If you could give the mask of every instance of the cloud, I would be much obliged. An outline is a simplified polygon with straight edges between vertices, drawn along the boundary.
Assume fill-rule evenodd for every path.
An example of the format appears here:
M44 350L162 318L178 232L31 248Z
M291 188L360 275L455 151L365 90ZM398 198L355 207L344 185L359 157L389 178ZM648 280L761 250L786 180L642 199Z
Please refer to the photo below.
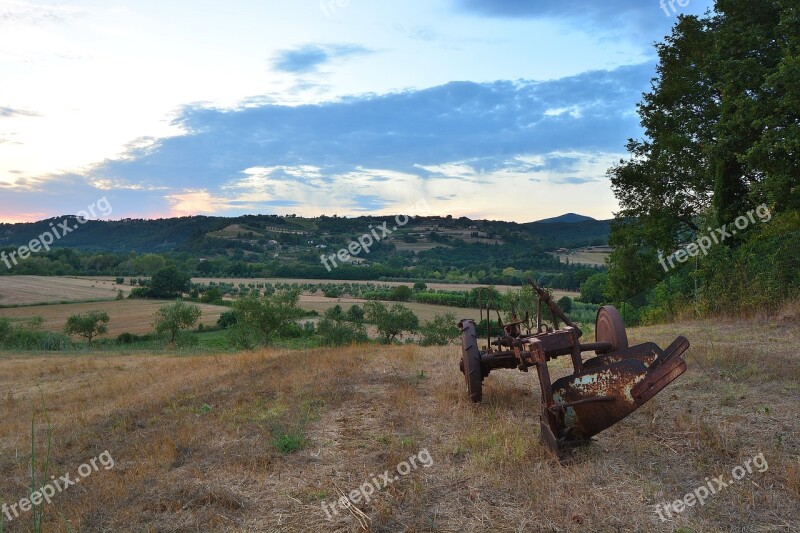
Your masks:
M568 177L557 177L553 179L553 183L561 184L574 185L581 185L586 183L595 182L599 179L592 177L580 177L570 176Z
M152 186L166 184L176 187L210 188L235 180L246 168L314 165L330 175L362 168L387 169L403 172L420 172L420 167L473 159L479 171L491 171L504 166L506 161L518 155L569 152L578 148L583 152L616 152L640 129L633 109L653 73L651 64L608 71L596 71L549 82L505 81L490 83L455 82L423 90L357 97L314 105L285 106L268 103L235 110L188 106L176 121L187 134L159 140L144 148L132 148L123 159L104 162L91 171L93 177ZM547 114L548 109L579 107L582 113Z
M24 116L40 116L37 114L29 111L19 110L7 107L0 106L0 118L10 118Z
M76 177L17 182L17 191L47 191L54 203L71 198L73 189L96 195L116 194L120 206L147 206L159 215L193 213L231 215L253 212L315 214L389 213L426 197L437 211L462 216L487 216L534 220L526 202L494 204L485 200L502 190L521 200L570 190L564 201L576 202L576 190L586 191L586 200L596 210L586 209L591 216L608 217L615 206L608 186L603 179L606 169L622 157L627 139L641 132L634 109L654 72L650 63L608 71L596 71L551 81L454 82L431 88L378 95L370 94L310 105L289 106L254 98L248 106L230 110L188 105L174 122L185 133L174 137L133 142L120 158L103 162ZM537 212L538 218L559 212Z
M568 17L584 14L597 17L614 17L631 12L637 12L654 7L641 0L606 0L601 2L594 0L539 0L535 1L525 0L456 0L456 6L462 10L492 17L515 18Z
M50 5L36 4L15 0L0 0L0 26L12 24L21 25L39 25L47 23L62 22L83 14L87 11L83 9L65 5Z
M370 49L359 45L345 44L332 44L324 45L312 44L293 49L283 50L279 52L273 60L272 66L275 70L292 74L308 74L317 72L321 67L335 60L373 53Z
M624 36L648 45L653 40L667 34L674 23L678 14L700 14L713 5L712 0L692 0L687 7L681 7L676 3L673 11L669 7L665 10L657 0L464 0L450 0L456 11L463 13L495 18L518 19L555 19L568 22L572 25L578 25L590 33Z

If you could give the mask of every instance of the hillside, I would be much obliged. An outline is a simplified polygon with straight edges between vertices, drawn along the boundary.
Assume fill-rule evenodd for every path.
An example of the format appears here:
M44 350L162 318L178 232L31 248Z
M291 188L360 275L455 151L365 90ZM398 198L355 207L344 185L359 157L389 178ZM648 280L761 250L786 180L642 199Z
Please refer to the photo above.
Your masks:
M95 251L148 253L196 251L213 246L216 241L237 241L251 251L266 250L265 244L272 240L290 242L300 239L334 241L344 236L352 238L369 232L369 227L387 222L391 226L398 227L395 216L346 218L333 217L305 218L292 216L252 215L231 218L199 216L165 219L90 220L81 225L71 214L32 223L0 224L0 247L23 245L65 220L75 229L64 238L53 243L52 248L71 248ZM542 243L545 247L566 248L607 244L609 221L599 221L578 215L569 214L561 217L527 224L446 217L417 217L398 229L397 235L393 235L390 241L415 241L432 244L428 249L451 240L462 240L466 243L493 243L513 236Z
M540 224L543 223L572 223L581 222L596 221L591 217L581 215L574 213L569 213L556 217L540 220L536 222Z
M41 456L44 430L39 386L54 428L51 470L58 475L75 472L81 464L107 451L115 466L97 470L74 487L56 495L46 510L46 532L69 524L74 530L361 531L357 516L374 531L676 531L792 530L800 500L798 385L800 378L800 329L794 317L778 323L718 321L683 323L629 331L633 342L656 341L664 346L681 332L693 342L687 356L689 371L642 409L600 435L591 446L577 450L571 461L560 465L544 453L539 442L535 375L509 371L493 372L486 382L485 404L473 407L467 400L457 366L459 347L425 349L413 346L328 349L306 353L272 350L221 356L119 355L42 356L0 355L0 396L6 401L0 416L1 502L18 501L29 479L27 456L18 451L30 448L31 412L38 412L36 431ZM713 477L725 475L761 452L769 470L755 471L696 506L661 522L653 506L681 498ZM330 506L337 499L413 457L418 461L352 512ZM30 515L12 524L11 531L23 531L30 523Z
M71 227L71 232L52 240L50 252L40 252L8 269L0 269L0 274L150 276L167 261L194 276L314 278L360 280L404 280L411 279L492 284L522 284L527 278L547 276L551 288L576 290L579 284L566 276L581 269L579 265L563 263L552 253L560 249L577 249L608 244L610 221L516 223L446 217L372 217L346 218L334 217L305 218L293 216L254 215L232 218L202 216L156 220L80 221L72 217L22 224L0 224L0 252L10 255L53 228ZM148 258L146 254L160 254L162 258ZM553 281L553 277L563 275L563 279ZM358 251L349 254L354 245Z

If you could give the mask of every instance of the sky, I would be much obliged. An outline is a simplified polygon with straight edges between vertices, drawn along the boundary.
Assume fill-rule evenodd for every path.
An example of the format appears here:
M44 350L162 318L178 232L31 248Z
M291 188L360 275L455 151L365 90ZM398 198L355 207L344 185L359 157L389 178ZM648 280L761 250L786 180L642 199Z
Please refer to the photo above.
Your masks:
M711 0L687 0L660 5L659 0L168 0L39 2L0 0L0 222L31 221L76 213L104 197L113 208L111 218L159 218L190 215L295 214L302 216L394 214L424 204L425 214L527 222L573 212L607 220L618 208L605 171L624 157L626 140L642 136L635 108L656 72L655 42L663 39L680 14L701 14L711 7Z

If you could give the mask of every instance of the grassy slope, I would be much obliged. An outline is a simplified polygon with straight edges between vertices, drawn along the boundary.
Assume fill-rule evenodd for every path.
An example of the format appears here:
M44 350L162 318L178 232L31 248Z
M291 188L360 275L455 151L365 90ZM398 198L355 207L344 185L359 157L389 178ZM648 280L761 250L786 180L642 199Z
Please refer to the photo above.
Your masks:
M401 479L362 509L372 520L372 530L523 531L548 530L577 531L670 531L681 525L704 531L792 529L800 499L800 419L800 329L796 315L777 325L755 322L689 323L632 330L631 341L655 340L665 346L680 332L691 338L690 371L633 416L600 435L592 446L578 450L570 463L561 466L543 453L538 441L535 376L508 371L495 373L486 380L485 403L477 408L466 401L457 366L458 348L353 348L307 352L266 351L249 354L197 357L155 355L78 357L0 356L0 499L13 502L24 496L31 411L38 405L36 383L40 383L55 426L54 471L69 472L107 448L116 460L116 469L99 472L56 498L47 515L51 532L59 529L55 508L78 530L195 531L359 531L358 523L345 513L328 522L320 504L337 498L337 487L347 492L426 447L435 464ZM668 524L660 524L651 505L679 498L704 483L705 477L725 474L761 451L770 463L768 473L751 475ZM307 437L308 446L290 455L278 451L273 444L286 444L286 435ZM28 523L12 524L11 531L25 531Z

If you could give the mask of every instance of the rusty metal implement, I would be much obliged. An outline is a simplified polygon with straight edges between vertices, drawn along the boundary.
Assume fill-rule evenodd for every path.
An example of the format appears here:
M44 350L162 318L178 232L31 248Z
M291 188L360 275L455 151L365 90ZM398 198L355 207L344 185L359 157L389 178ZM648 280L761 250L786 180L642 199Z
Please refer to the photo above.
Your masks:
M531 366L536 368L541 389L541 436L544 446L556 455L566 446L589 439L623 419L640 407L687 370L687 364L681 356L689 347L689 341L680 335L665 351L652 342L629 347L624 322L614 306L602 306L596 316L595 343L581 343L582 332L564 313L552 299L549 293L531 282L539 300L539 310L534 333L522 334L522 325L529 325L528 317L521 321L512 310L513 320L504 326L497 308L498 320L502 332L494 341L488 333L487 344L481 351L474 320L461 320L460 325L462 333L462 354L460 368L465 377L468 395L473 402L482 401L482 381L495 369L517 369L526 373ZM570 356L574 372L552 382L547 362L562 356ZM554 319L552 328L542 324L542 304L548 306ZM593 352L595 356L583 361L584 352ZM490 331L488 313L492 309L491 303L487 309L487 330ZM559 319L566 325L558 328Z

